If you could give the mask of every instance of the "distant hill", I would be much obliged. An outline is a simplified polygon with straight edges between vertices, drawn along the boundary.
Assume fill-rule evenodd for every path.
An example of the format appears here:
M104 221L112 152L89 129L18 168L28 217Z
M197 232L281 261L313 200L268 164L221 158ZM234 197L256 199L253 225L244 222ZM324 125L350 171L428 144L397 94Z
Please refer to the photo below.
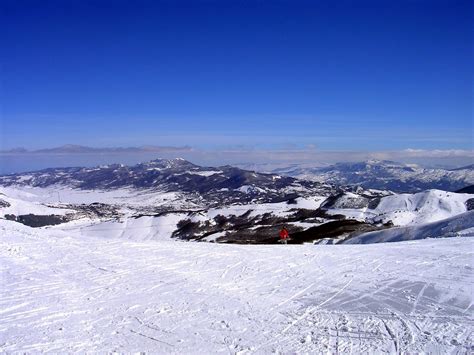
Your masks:
M474 183L474 165L451 170L445 169L424 168L417 165L409 164L403 164L391 161L369 160L369 161L353 163L339 163L325 167L318 167L310 168L293 165L287 168L280 168L272 170L272 172L297 178L342 185L357 185L367 189L373 189L390 190L399 193L412 193L429 189L438 189L448 191L456 191Z

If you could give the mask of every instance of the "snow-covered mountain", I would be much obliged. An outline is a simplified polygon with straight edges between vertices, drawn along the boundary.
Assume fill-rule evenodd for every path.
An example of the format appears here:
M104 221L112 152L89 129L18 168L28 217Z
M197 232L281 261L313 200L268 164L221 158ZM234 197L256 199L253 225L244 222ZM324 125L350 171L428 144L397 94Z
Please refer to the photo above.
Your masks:
M410 224L420 224L433 222L448 218L465 212L474 208L471 205L474 200L474 196L470 194L461 194L437 190L428 190L414 194L398 194L377 198L369 199L363 196L349 192L340 194L327 199L323 205L332 214L342 214L347 217L369 221L378 221L381 223L390 223L396 226L404 226Z
M0 176L0 186L24 186L41 187L60 186L88 190L112 190L121 188L144 189L165 192L179 192L188 200L198 205L219 205L238 202L275 202L309 194L328 195L335 190L334 186L323 183L301 180L289 177L285 177L275 174L264 174L244 170L230 166L224 166L216 168L200 167L180 158L168 160L160 159L132 166L117 164L86 168L79 167L69 168L52 168L33 172Z
M392 242L404 241L420 239L433 238L460 237L474 237L474 209L451 217L433 222L422 224L412 224L397 228L393 228L381 231L369 232L348 239L342 243L357 244Z
M419 166L411 164L403 164L389 161L369 160L370 161L355 163L338 163L334 165L323 167L307 167L294 165L272 169L272 173L295 177L301 179L345 185L357 185L367 189L373 189L390 190L396 192L406 192L411 193L429 189L438 189L448 191L455 191L470 185L474 184L474 166L472 165L452 170L428 168L423 168Z
M321 205L327 209L326 213L335 216L342 216L346 219L358 221L371 225L383 224L391 227L381 230L356 233L346 236L342 235L336 238L319 240L318 242L331 243L373 243L430 238L462 236L474 236L474 195L455 193L438 190L429 190L415 194L397 194L369 200L354 193L344 193L329 198Z

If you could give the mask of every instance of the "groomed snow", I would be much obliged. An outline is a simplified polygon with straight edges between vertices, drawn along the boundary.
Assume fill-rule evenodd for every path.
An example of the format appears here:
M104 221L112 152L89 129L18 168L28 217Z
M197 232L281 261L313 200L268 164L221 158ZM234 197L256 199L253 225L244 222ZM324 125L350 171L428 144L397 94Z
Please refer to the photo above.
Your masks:
M0 263L2 271L0 294L0 352L92 352L209 353L351 353L419 353L470 353L473 349L471 337L473 328L472 303L474 238L454 238L368 245L315 246L311 245L228 245L166 241L133 241L87 237L73 237L66 231L45 228L33 229L14 222L0 220Z
M113 239L117 238L137 241L150 240L171 240L172 233L177 230L177 225L179 221L187 219L187 214L181 213L170 213L159 217L149 216L145 216L137 218L129 217L122 220L112 220L100 222L88 220L73 221L69 223L50 227L50 229L60 230L64 230L72 236L80 237L85 236Z

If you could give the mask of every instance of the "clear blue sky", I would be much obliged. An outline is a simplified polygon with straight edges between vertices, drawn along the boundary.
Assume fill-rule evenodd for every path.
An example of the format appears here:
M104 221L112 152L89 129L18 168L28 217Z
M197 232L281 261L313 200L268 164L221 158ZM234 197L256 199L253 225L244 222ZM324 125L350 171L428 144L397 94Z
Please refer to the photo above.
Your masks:
M72 143L94 146L169 145L211 148L247 146L266 149L312 145L324 150L450 149L472 149L473 25L472 1L437 0L383 1L106 1L52 1L2 0L1 5L2 48L1 83L1 150L21 146L33 149Z

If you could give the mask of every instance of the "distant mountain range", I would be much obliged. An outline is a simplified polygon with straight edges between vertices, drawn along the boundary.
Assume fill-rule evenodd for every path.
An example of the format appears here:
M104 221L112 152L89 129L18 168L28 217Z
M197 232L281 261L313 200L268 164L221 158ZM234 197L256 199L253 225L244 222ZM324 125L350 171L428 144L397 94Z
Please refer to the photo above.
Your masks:
M274 169L270 172L303 179L341 185L356 185L366 189L372 189L389 190L399 193L411 193L421 191L428 189L438 189L448 191L456 191L474 184L474 165L471 165L451 170L436 168L425 168L411 164L403 164L390 161L370 160L365 162L351 163L339 163L324 167L302 167L295 165Z
M0 176L0 217L35 227L62 225L70 222L87 235L116 235L123 238L172 238L230 243L277 243L280 228L286 225L292 237L291 243L317 242L326 243L341 243L368 232L423 225L458 216L460 218L430 226L427 230L413 229L425 237L435 230L437 236L470 235L474 232L472 213L462 215L474 209L474 198L468 193L462 194L431 189L413 194L394 194L388 190L363 189L364 177L372 179L371 188L376 182L413 181L407 178L421 173L417 167L399 165L395 163L373 161L355 164L337 164L336 168L319 168L318 172L333 182L305 180L273 173L260 173L229 166L203 167L178 159L158 159L131 166L116 164L88 167L51 168L32 172ZM387 241L399 240L405 229L399 229L380 238ZM451 182L473 170L459 169L450 173ZM353 185L344 186L336 183L355 181L348 179L353 176L361 178ZM430 175L426 183L434 182ZM407 232L407 237L417 238Z
M288 164L271 162L267 163L249 163L237 164L232 173L227 166L224 173L233 174L238 169L277 175L337 186L358 186L364 189L371 189L388 190L398 193L412 193L430 189L438 189L448 191L456 191L474 185L474 164L453 169L435 168L428 168L413 164L406 164L383 160L369 160L364 162L348 163L337 163L333 165L325 165L309 163L298 163ZM154 155L177 156L194 152L193 148L186 146L179 147L157 146L123 147L114 147L96 148L78 145L68 144L56 148L33 150L27 150L23 148L0 151L0 155L16 158L17 156L34 157L39 154L54 157L60 157L64 155L72 157L78 157L112 155L121 155L126 156L144 153L150 158ZM155 173L140 174L133 182L118 176L111 181L105 180L101 183L108 186L133 184L142 187L149 187L153 185L149 177ZM183 185L183 181L176 176L167 180L172 180L181 187L188 185L194 190L193 182L199 180L196 176ZM206 180L213 186L217 183L218 175ZM64 162L55 162L50 165L64 166ZM88 186L91 182L87 178L81 185ZM138 167L145 164L140 164L132 169L134 173L138 173ZM88 163L80 160L77 164L83 166ZM81 180L85 175L80 175ZM159 183L164 183L159 178ZM194 170L200 167L194 166ZM79 174L78 170L73 174ZM201 186L201 180L197 184ZM87 171L86 167L82 171Z
M18 183L41 187L57 184L87 189L107 189L130 186L140 188L153 188L168 191L183 191L209 195L229 196L235 193L236 197L244 193L248 197L273 196L268 200L273 200L278 196L282 196L281 189L286 190L283 196L294 195L295 191L316 191L320 194L324 190L334 192L337 186L352 186L367 189L389 190L398 193L412 193L429 189L470 192L469 186L474 185L474 164L464 167L450 170L446 169L423 168L412 164L403 164L390 161L371 160L357 163L342 163L321 167L293 164L289 166L274 168L270 173L261 173L229 166L215 168L201 167L179 158L170 160L160 159L132 166L116 164L106 165L90 168L81 167L65 168L50 168L30 173L22 173L0 176L0 184L9 185ZM73 145L33 152L70 152L82 153L104 151L121 151L143 149L167 149L163 147L121 148L95 148Z
M50 168L34 172L13 174L0 176L0 185L5 186L18 185L22 186L45 187L56 185L74 188L93 190L97 189L108 190L121 188L150 189L157 191L182 193L195 202L203 201L204 205L251 202L277 202L311 194L328 195L336 191L336 186L319 182L301 180L290 177L285 177L275 174L266 174L249 171L230 166L212 167L202 167L191 163L181 158L176 159L157 159L152 161L131 166L120 164L105 165L92 168L79 167L61 168Z

